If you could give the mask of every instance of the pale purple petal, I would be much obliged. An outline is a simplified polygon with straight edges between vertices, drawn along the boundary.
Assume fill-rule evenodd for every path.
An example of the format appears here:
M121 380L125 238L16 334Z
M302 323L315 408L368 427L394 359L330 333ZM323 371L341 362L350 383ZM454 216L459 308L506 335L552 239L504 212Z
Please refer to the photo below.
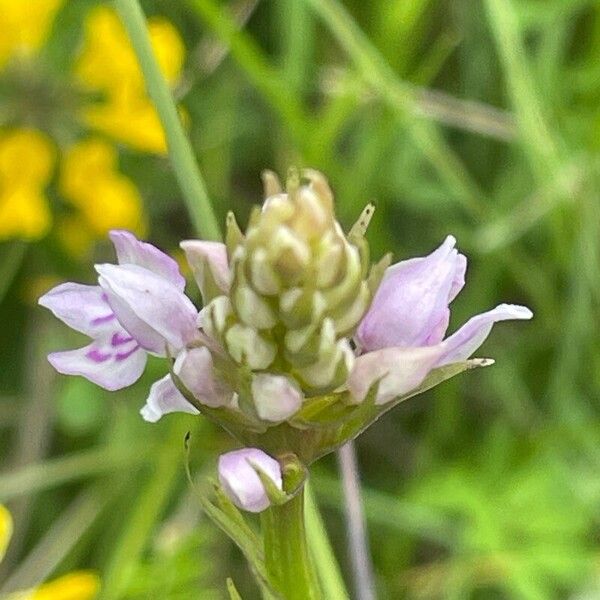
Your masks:
M145 421L156 423L163 415L175 412L182 412L196 415L200 412L188 402L175 386L169 374L161 379L152 384L146 403L139 412Z
M100 276L99 281L102 288L107 292L108 300L119 320L128 331L142 343L150 340L149 329L159 334L174 351L180 350L197 338L197 310L189 299L176 287L168 281L145 268L134 265L117 265L104 264L95 266ZM153 343L146 346L149 351L164 355Z
M259 417L264 420L275 422L283 421L294 414L300 409L303 399L303 395L297 384L285 376L265 373L260 373L253 376L251 388L254 404Z
M180 247L184 250L188 262L193 272L196 281L204 297L204 290L205 268L209 269L217 285L222 292L226 293L230 290L231 275L228 263L227 253L225 244L217 242L197 240L187 240L180 243Z
M218 478L223 489L230 499L239 508L251 512L258 513L269 507L270 501L260 478L253 467L255 465L271 478L278 489L282 490L282 475L281 468L278 462L261 450L256 448L245 448L240 450L225 453L219 457L218 466Z
M523 306L506 304L501 304L495 308L472 318L456 332L439 345L443 350L436 366L457 362L468 359L481 345L489 334L494 323L505 320L524 320L531 319L533 315L530 309Z
M108 303L105 292L98 286L86 285L68 282L57 286L49 291L38 300L39 304L52 311L54 315L72 328L91 337L97 337L107 332L114 330L118 324L112 309Z
M465 284L465 278L467 266L467 257L459 253L456 260L454 276L449 294L448 303L452 302L463 288Z
M356 337L361 348L366 351L390 347L414 347L436 344L442 340L448 320L448 305L464 285L466 259L455 250L456 239L449 235L442 245L428 256L399 262L388 268L369 309L358 328Z
M220 379L216 377L213 368L213 361L211 353L207 347L199 347L181 351L177 357L173 369L183 384L201 403L214 408L228 405L232 402L233 391Z
M124 265L130 264L145 268L164 278L171 283L181 291L185 289L185 279L181 274L177 262L169 256L151 244L138 240L131 232L124 230L111 230L109 236L114 245L116 251L119 264Z
M108 301L114 312L119 315L118 321L125 329L131 333L142 347L147 351L159 356L164 356L165 352L166 342L163 336L138 317L131 307L117 295L107 288L105 292Z
M48 356L48 360L59 373L70 375L79 375L84 377L103 388L112 391L119 390L132 384L140 378L144 370L147 356L136 341L125 330L117 330L112 336L97 340L85 347L79 349L52 353Z
M439 345L414 348L387 348L371 352L358 357L355 362L346 384L354 402L362 402L366 397L372 385L379 381L379 385L375 402L379 405L384 404L401 395L408 393L422 383L426 376L438 361L442 350Z

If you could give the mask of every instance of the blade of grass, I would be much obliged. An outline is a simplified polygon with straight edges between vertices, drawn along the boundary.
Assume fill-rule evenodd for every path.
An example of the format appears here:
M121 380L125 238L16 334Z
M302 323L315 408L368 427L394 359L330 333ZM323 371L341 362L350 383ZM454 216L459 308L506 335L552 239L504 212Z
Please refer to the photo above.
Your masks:
M198 168L191 145L184 132L172 94L161 72L150 41L146 21L138 0L115 0L115 4L129 36L145 79L148 92L156 108L165 132L170 158L195 230L204 238L210 240L221 240L220 229L211 205L203 178Z
M335 0L304 0L325 24L351 59L363 78L396 113L417 146L434 168L440 178L464 209L473 216L481 211L481 200L484 195L477 184L471 177L459 158L449 146L436 126L418 115L418 105L413 88L399 80L394 71L373 46L340 3Z
M432 510L419 505L406 502L389 494L381 492L366 487L362 489L368 522L373 526L383 527L388 533L395 532L403 535L410 534L450 547L455 539L455 530L450 522ZM321 502L326 506L337 511L342 510L342 496L338 481L331 476L321 473L311 473L313 488Z
M199 71L207 75L212 74L220 66L227 56L229 50L227 46L220 41L214 39L214 36L208 36L201 40L194 51L192 58L196 68L192 71ZM238 28L242 28L248 21L256 9L260 0L237 0L231 10ZM192 79L198 76L198 73L189 73Z
M132 505L132 510L121 533L119 539L115 540L110 560L102 577L104 585L100 596L101 600L114 600L120 597L128 585L143 552L147 546L148 541L158 522L166 505L170 499L174 489L179 480L179 475L183 473L181 457L182 453L181 449L186 430L180 421L175 421L156 454L156 459L153 464L153 472Z
M97 487L81 492L61 514L7 580L0 589L1 594L31 588L39 584L51 575L106 507L113 496L114 490L100 491Z
M525 49L519 31L517 17L511 0L485 0L489 25L492 31L505 74L509 93L515 112L518 127L521 133L521 142L534 170L542 182L546 181L548 175L556 171L560 165L558 147L548 124L541 96L536 88L530 67L527 62Z
M260 92L277 111L288 126L297 143L301 143L306 131L306 116L293 91L287 84L279 69L275 68L267 59L264 54L251 37L237 26L235 20L227 9L210 0L186 0L195 13L199 15L222 41L229 46L231 54L240 65Z
M112 472L118 469L132 469L146 461L155 449L145 441L143 444L133 444L127 447L117 448L110 446L103 448L96 448L26 466L17 471L0 474L0 503L23 495L59 486L66 483Z
M288 0L277 5L277 9L280 26L280 40L282 60L282 72L294 91L301 96L306 90L310 73L309 69L312 63L313 46L314 38L313 23L303 0Z

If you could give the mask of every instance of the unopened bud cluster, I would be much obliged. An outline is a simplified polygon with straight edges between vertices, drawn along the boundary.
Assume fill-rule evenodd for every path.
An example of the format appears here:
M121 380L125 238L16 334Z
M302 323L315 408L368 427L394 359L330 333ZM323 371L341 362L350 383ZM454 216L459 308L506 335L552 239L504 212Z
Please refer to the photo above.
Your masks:
M293 170L287 181L286 191L282 191L276 177L269 172L264 175L267 197L263 206L252 213L245 237L231 218L228 225L227 248L232 277L229 295L221 295L212 300L203 312L201 324L207 333L219 341L229 357L250 379L247 383L258 401L257 408L261 413L261 394L272 396L283 386L291 397L296 389L298 402L305 396L324 394L337 388L345 382L352 367L354 356L348 340L369 306L370 292L366 279L368 264L366 245L360 248L349 241L334 217L332 193L323 177L315 171L304 171L302 181ZM261 377L262 372L280 375L285 381Z

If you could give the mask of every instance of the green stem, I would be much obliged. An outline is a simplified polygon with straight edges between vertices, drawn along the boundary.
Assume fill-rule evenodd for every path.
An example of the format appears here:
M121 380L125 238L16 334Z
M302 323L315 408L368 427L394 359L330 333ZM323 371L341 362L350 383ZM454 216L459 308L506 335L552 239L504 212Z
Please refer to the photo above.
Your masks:
M280 506L273 506L262 513L262 527L264 538L264 547L266 567L273 585L283 596L287 600L317 600L321 598L313 567L310 561L305 529L304 504L304 489L288 502Z
M310 552L316 569L319 582L324 596L329 599L345 600L349 598L341 572L330 542L320 513L310 487L306 483L306 526Z
M144 15L138 0L115 0L115 5L129 36L145 79L148 92L155 106L164 129L170 158L196 232L206 239L215 240L221 239L220 230L207 193L206 187L200 172L191 146L185 134L170 90L161 72L152 47Z

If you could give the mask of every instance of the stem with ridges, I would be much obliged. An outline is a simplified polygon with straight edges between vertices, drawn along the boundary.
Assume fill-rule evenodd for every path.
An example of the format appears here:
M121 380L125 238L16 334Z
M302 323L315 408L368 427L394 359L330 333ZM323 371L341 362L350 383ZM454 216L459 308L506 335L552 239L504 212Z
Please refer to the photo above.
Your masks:
M138 0L115 0L115 5L126 29L143 73L147 89L157 111L164 129L170 158L189 213L196 231L206 239L221 240L220 230L209 199L204 182L197 165L192 148L185 134L170 90L162 74L152 47L145 18Z
M312 564L310 560L306 538L304 510L304 488L297 495L283 505L272 506L261 514L266 566L273 585L282 595L285 600L319 600L321 596Z

